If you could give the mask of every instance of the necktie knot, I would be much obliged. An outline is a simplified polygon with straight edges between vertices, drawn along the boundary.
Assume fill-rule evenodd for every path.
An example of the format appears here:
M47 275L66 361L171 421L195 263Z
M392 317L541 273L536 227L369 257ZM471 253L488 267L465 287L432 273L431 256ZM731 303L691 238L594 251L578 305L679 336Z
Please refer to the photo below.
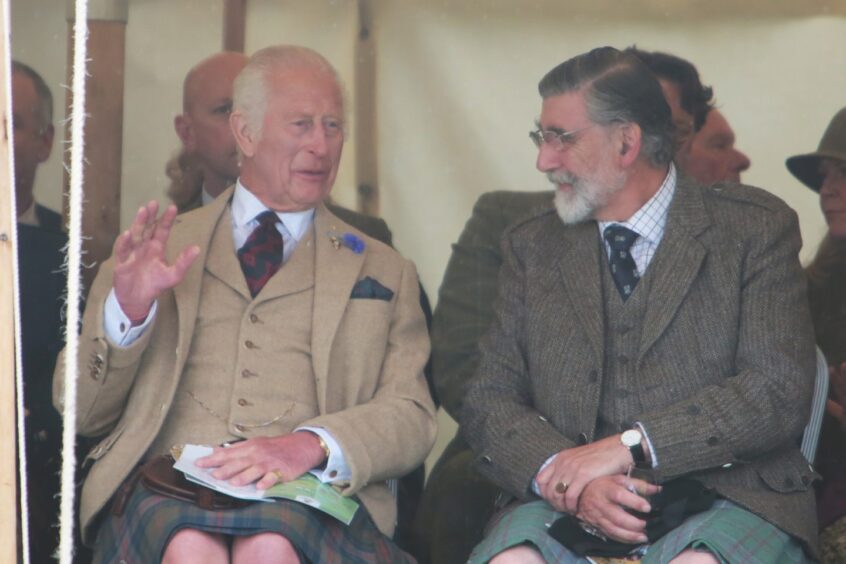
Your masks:
M608 243L610 248L615 251L629 251L636 240L639 236L638 233L624 226L615 224L605 228L604 233L604 238Z
M279 222L278 215L274 212L270 210L265 210L265 211L256 216L255 220L259 222L261 228L275 227L275 224Z

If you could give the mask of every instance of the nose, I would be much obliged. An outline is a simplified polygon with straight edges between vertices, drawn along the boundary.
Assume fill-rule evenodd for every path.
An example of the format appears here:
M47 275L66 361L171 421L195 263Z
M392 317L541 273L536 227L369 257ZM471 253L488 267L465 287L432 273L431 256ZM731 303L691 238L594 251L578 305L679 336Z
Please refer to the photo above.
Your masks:
M316 124L311 130L307 142L307 146L310 152L318 156L322 156L328 154L329 135L324 125L322 124Z
M546 143L542 143L539 148L536 163L536 168L540 171L546 173L556 170L561 167L561 152L556 150Z
M741 151L734 149L735 157L735 169L738 173L743 172L749 169L751 165L751 162L747 155Z

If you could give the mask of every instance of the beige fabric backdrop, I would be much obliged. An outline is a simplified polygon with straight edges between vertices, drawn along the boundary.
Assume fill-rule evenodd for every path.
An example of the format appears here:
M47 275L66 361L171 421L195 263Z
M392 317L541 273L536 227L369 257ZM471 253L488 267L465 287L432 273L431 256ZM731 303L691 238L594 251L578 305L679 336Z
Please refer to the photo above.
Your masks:
M815 196L793 179L783 166L785 156L814 149L828 120L846 101L846 0L823 0L775 4L766 0L695 2L597 0L588 6L577 0L482 0L459 2L444 0L372 0L372 31L377 49L377 143L382 213L394 232L398 249L418 264L422 280L434 302L452 242L456 239L479 193L497 189L536 190L548 187L534 167L535 152L526 136L540 110L536 82L551 66L592 47L605 44L669 51L694 60L707 84L713 84L720 106L738 134L738 146L750 156L753 166L743 179L777 193L799 212L805 243L803 259L810 258L825 228ZM222 2L207 0L130 0L127 45L122 218L125 225L144 200L162 198L167 185L163 164L179 146L171 118L181 109L181 79L193 63L220 48ZM353 0L249 0L247 20L247 52L279 42L301 43L319 50L338 67L352 97L354 44L358 31L358 3ZM56 0L12 0L12 54L43 72L56 95L57 141L62 138L67 28L63 6ZM61 147L57 144L50 162L38 172L37 198L55 208L60 208ZM334 196L342 205L355 206L354 146L348 143ZM454 429L444 417L442 442Z

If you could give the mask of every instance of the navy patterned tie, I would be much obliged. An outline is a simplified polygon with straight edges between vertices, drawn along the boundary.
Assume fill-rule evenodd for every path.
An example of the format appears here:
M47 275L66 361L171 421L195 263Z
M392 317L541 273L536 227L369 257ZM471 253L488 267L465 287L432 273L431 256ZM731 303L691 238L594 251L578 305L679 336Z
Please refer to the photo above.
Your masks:
M636 265L630 251L633 244L639 236L636 232L616 223L605 228L604 237L610 248L609 261L612 277L624 302L631 295L639 279Z
M259 224L249 236L244 245L238 250L237 254L249 288L252 296L255 297L261 290L266 283L280 268L283 258L283 237L275 226L279 219L275 212L268 210L255 217Z

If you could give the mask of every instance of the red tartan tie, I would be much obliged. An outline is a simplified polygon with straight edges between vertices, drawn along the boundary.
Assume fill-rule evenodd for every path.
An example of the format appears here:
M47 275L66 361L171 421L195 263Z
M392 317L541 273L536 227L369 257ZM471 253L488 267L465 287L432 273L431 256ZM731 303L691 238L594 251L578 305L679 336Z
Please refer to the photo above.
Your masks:
M256 217L260 225L254 229L243 246L238 250L237 254L249 288L252 296L255 297L261 290L266 283L280 268L283 258L283 239L275 224L280 221L278 217L273 211L267 210Z

